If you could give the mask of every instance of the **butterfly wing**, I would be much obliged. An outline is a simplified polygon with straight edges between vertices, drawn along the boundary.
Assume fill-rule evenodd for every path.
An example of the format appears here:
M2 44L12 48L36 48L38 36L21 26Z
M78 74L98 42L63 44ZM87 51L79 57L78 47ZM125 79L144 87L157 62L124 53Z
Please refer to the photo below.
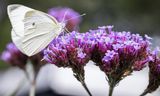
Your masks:
M24 39L23 37L22 43L22 47L24 52L29 56L31 56L39 52L45 48L52 40L54 38L59 35L62 29L62 25L61 27L57 22L58 21L54 21L51 17L44 13L39 11L30 11L26 13L24 22L25 28Z
M52 40L54 38L58 35L59 35L62 29L62 28L55 18L53 18L50 16L42 12L26 7L22 5L17 5L13 4L15 5L10 5L8 8L8 14L10 18L11 23L13 27L12 34L12 39L15 44L20 51L29 56L31 56L39 52L45 48Z
M22 52L24 53L21 47L21 42L20 42L22 39L24 32L24 27L23 20L26 12L29 11L33 10L33 9L26 7L22 5L16 4L11 4L13 5L9 5L7 9L8 15L9 16L12 27L13 27L11 33L12 40L15 44L18 49Z

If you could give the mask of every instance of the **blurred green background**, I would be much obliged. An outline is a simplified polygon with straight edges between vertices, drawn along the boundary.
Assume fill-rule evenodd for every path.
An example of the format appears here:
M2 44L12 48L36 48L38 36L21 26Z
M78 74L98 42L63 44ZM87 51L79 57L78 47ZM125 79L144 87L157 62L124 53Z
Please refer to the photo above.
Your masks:
M86 13L87 15L83 17L83 21L81 22L80 29L81 32L85 32L89 30L90 29L94 29L98 27L96 26L110 25L114 25L114 30L121 31L130 31L134 33L147 34L151 36L158 35L156 36L160 35L159 30L160 32L160 0L0 0L0 54L4 49L6 44L11 41L10 30L11 30L11 26L6 11L7 5L15 3L22 4L29 7L46 12L47 12L49 8L60 6L69 7L77 11L81 14ZM10 65L5 64L4 62L0 61L0 68L1 70L6 68Z

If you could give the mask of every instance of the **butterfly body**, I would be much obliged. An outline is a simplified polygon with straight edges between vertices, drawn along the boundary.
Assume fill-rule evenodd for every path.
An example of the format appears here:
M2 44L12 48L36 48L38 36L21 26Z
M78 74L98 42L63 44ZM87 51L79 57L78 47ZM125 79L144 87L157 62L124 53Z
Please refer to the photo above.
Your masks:
M62 32L65 26L65 24L64 23L60 23L53 17L43 12L21 5L17 4L13 4L8 6L8 14L13 28L11 34L12 40L20 51L28 56L32 56L38 53L44 49L50 42Z

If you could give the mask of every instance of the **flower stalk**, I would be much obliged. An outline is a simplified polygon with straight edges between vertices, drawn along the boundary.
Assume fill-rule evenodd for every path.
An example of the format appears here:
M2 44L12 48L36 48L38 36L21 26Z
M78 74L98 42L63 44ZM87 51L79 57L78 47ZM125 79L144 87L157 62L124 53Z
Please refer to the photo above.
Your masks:
M33 80L31 80L31 84L29 96L35 96L36 94L36 82L38 74L40 69L45 63L46 62L42 61L41 62L43 54L41 52L33 56L29 57L29 58L31 62L31 64L33 68L33 72L34 76L33 74Z
M149 92L149 90L147 89L139 96L144 96L148 94Z
M109 86L109 95L107 96L112 96L113 92L113 91L115 87L114 83L111 83Z
M107 79L107 81L109 85L109 92L108 96L112 96L113 94L114 89L119 82L121 80L117 81L115 78L114 80L111 76L111 79L110 77L108 81Z
M85 82L84 81L80 83L82 84L82 85L85 89L89 95L89 96L93 96L92 95L87 86Z
M35 96L36 92L36 79L35 79L31 82L31 86L29 96Z
M89 96L93 96L92 95L87 86L85 82L84 71L84 69L82 65L81 68L77 68L79 69L75 68L78 66L72 68L74 75L74 76L82 85L84 89L85 89Z
M36 84L37 76L39 72L40 68L39 66L33 66L33 71L34 77L33 75L33 80L30 81L30 85L31 83L30 88L29 96L35 96L36 94ZM36 69L37 69L37 70L36 71Z

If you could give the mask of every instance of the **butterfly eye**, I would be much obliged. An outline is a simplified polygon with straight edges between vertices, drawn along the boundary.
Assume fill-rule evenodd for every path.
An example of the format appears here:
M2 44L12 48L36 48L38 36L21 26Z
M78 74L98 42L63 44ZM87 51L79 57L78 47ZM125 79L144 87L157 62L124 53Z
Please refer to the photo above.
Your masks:
M35 22L34 23L33 21L32 26L35 26Z

